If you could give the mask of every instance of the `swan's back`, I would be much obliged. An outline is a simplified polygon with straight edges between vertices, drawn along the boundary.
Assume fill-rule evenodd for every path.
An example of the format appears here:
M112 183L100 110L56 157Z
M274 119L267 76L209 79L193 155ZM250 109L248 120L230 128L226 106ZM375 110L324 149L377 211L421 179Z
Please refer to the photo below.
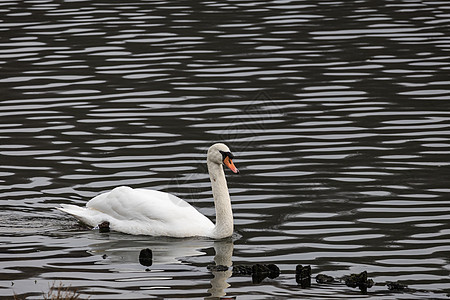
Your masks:
M108 221L112 230L118 231L131 234L141 234L159 236L188 237L191 236L212 236L214 225L210 220L185 201L173 195L159 191L142 189L135 189L125 186L121 186L116 188L109 192L97 196L88 202L85 208L81 208L73 205L64 205L61 210L73 215L83 222L91 226L95 226L104 221Z

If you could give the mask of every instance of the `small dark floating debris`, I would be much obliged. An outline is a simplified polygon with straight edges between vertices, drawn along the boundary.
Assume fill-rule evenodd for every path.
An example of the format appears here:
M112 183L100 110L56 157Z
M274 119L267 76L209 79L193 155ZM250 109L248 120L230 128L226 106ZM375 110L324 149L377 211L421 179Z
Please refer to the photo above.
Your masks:
M352 274L348 276L344 276L344 280L346 285L349 287L355 288L358 287L361 291L363 293L367 293L367 289L372 287L374 285L374 281L372 279L368 279L367 276L367 271L365 271L358 274Z
M267 277L271 279L273 279L279 276L280 272L279 267L274 264L256 264L252 266L252 279L253 283L259 283Z
M393 282L390 281L386 282L386 285L390 291L404 291L408 289L408 286L397 281L398 282Z
M100 233L106 233L110 232L110 223L107 221L103 221L102 223L98 224L98 228Z
M244 265L235 265L234 267L233 265L232 274L234 276L241 276L252 275L252 266Z
M144 266L148 267L152 265L152 250L151 250L147 248L142 250L141 249L139 256L139 263Z
M233 276L244 276L251 275L253 283L257 284L261 282L266 278L274 279L279 276L280 272L279 267L274 264L255 264L250 266L246 265L237 265L233 266L232 273Z
M213 271L218 272L223 272L228 270L229 268L228 266L222 265L208 265L207 268L209 271L215 272Z
M106 259L108 257L107 254L103 254L102 257L102 259Z
M254 284L258 284L262 282L267 276L261 273L256 273L252 274L252 283Z
M318 274L315 279L316 279L316 282L320 284L330 283L334 282L334 278L331 276L324 274Z
M303 288L307 288L311 287L311 268L308 264L308 266L297 265L296 268L296 282Z
M274 264L256 264L252 266L252 273L254 274L256 273L267 274L267 277L273 279L279 276L280 272L280 269Z
M280 270L278 266L274 264L268 264L267 267L269 268L270 272L268 276L271 279L277 278L280 274Z

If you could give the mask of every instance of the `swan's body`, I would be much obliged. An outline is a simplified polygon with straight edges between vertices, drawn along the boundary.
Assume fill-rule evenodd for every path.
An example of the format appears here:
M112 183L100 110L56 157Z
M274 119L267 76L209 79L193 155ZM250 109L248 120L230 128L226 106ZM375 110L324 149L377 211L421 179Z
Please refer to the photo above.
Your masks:
M230 199L222 163L226 164L233 172L238 173L231 160L232 156L227 146L221 143L212 145L208 151L207 163L211 181L216 211L216 225L185 201L171 194L153 190L135 189L125 186L118 187L109 192L98 195L89 201L85 207L64 204L58 209L72 215L82 222L93 227L105 221L109 222L109 226L113 230L131 234L139 234L157 236L183 237L202 236L213 238L223 238L233 235L233 218Z

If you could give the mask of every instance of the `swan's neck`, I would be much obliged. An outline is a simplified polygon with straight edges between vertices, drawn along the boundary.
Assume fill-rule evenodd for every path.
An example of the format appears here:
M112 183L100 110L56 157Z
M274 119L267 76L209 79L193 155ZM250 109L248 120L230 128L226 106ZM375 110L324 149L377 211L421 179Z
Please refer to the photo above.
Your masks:
M213 233L214 238L224 238L232 235L233 231L233 215L231 206L231 202L229 194L226 180L224 172L222 165L220 165L208 161L207 163L211 182L215 206L216 216L216 222Z

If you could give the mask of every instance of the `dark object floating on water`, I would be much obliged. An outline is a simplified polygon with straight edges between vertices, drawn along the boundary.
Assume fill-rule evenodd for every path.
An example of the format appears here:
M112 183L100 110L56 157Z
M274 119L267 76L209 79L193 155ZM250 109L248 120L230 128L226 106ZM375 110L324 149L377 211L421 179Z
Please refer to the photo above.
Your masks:
M296 282L303 288L307 288L311 287L311 268L308 264L308 266L297 265L296 268Z
M280 269L274 264L256 264L252 266L252 279L253 283L259 283L267 277L271 279L277 278L278 277L280 273Z
M334 282L334 278L331 276L323 274L318 274L315 279L316 279L316 282L320 284L329 283L330 283Z
M144 266L148 267L152 265L152 250L151 250L147 248L142 250L141 249L139 256L139 263Z
M386 284L389 290L392 291L404 291L408 289L408 286L404 284L397 282L399 281L395 282L387 281Z
M255 264L250 266L246 265L239 265L233 266L232 272L233 276L240 276L251 275L253 283L257 284L263 281L267 277L271 279L278 277L280 273L280 269L274 264Z
M214 271L219 272L223 272L228 270L229 268L228 266L222 265L208 265L207 268L209 271L216 272Z
M98 224L98 228L100 233L106 233L110 232L110 223L107 221L103 221L102 223Z
M365 271L358 274L352 274L348 276L344 276L344 280L346 285L349 287L355 288L358 287L361 291L363 293L367 293L367 289L372 287L374 285L374 281L372 279L368 279L367 276L367 271Z
M252 266L244 265L235 265L234 267L233 265L232 274L234 276L239 276L252 275Z

